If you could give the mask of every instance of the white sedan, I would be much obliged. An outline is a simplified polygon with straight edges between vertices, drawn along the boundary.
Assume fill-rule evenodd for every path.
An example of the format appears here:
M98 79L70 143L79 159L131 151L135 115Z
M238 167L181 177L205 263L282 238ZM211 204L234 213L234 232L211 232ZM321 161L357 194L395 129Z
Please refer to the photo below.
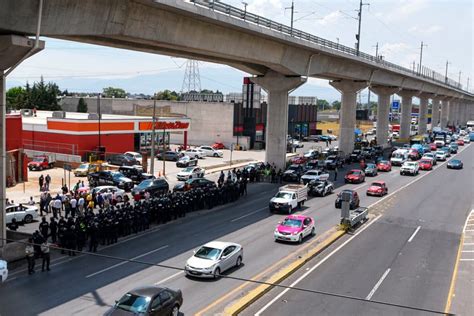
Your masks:
M38 208L35 206L27 206L19 204L14 204L12 205L8 205L6 208L6 224L10 224L11 223L13 218L15 218L17 222L31 223L32 221L37 219L38 217L38 212L37 214Z
M141 166L143 162L142 161L142 155L140 153L136 152L125 152L124 155L129 157L132 158L133 158L138 161Z
M210 157L223 157L223 152L219 150L216 150L210 146L201 146L197 148L197 149L203 152L204 155Z
M469 136L465 136L464 138L463 136L463 141L466 143L470 143L470 137Z
M189 149L185 151L182 151L181 153L190 157L193 157L199 159L204 157L205 155L202 151L197 148L193 149Z
M319 170L309 170L301 177L301 181L302 180L304 184L306 184L313 180L328 180L329 176L329 173Z
M5 282L8 277L8 266L6 261L2 260L0 260L0 283Z
M124 190L114 186L97 186L99 187L95 187L92 191L92 193L99 194L97 193L105 194L110 192L115 198L118 202L121 202L122 201L125 194L125 192Z
M193 256L186 261L185 268L186 274L190 276L219 278L220 274L229 269L234 267L238 267L242 264L243 256L243 247L236 243L216 241L212 241L202 246L195 251Z
M443 150L440 150L436 151L436 160L445 161L447 159L447 155L445 151Z
M188 167L183 169L182 170L182 171L177 174L177 179L180 181L185 181L192 178L200 178L204 177L205 171L203 168L197 167Z

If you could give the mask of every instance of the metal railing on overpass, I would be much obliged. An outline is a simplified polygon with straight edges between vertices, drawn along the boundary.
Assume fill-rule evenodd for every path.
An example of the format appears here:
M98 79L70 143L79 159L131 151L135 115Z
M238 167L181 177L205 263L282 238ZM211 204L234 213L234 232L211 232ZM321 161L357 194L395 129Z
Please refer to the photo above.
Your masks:
M414 69L409 69L387 61L380 57L373 56L350 47L346 46L318 37L306 32L302 31L249 12L221 2L217 0L188 0L192 3L229 16L262 26L281 33L313 43L317 44L326 48L332 49L349 55L358 57L378 64L390 68L398 70L411 76L415 76L425 78L458 89L462 90L462 85L458 82L447 77L428 68L423 66L417 71Z

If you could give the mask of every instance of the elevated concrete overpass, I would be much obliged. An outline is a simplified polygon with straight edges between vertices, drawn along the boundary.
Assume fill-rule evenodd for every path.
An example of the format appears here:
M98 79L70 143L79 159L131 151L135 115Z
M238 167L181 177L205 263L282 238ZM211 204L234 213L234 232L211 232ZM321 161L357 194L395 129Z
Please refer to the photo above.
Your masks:
M179 57L191 58L225 64L255 75L254 81L262 85L269 95L266 160L283 168L287 129L287 96L289 91L304 83L307 77L326 78L342 95L340 149L347 154L353 150L353 128L355 124L356 93L369 86L379 97L377 137L380 143L386 144L390 95L396 93L402 97L401 138L409 138L412 102L413 97L420 97L420 132L426 131L428 99L433 99L433 116L436 125L440 121L441 126L464 123L468 116L460 113L472 113L474 95L463 90L460 84L435 72L423 67L421 74L363 53L357 53L354 49L334 43L218 2L202 0L187 1L173 0L49 0L44 2L40 35L56 38ZM37 28L38 4L40 0L0 0L0 34L33 35Z

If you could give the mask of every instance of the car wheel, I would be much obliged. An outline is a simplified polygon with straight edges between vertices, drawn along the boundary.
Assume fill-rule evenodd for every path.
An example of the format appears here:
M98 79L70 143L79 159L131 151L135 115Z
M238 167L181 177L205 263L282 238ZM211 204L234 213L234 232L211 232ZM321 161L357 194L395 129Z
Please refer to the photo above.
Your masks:
M43 169L42 165L41 167L40 165L38 169L40 170L38 171L40 171L44 170Z
M32 215L29 214L24 217L24 222L26 223L30 223L34 220L33 219Z
M214 279L216 279L220 278L221 271L219 267L215 269L214 274Z
M218 157L218 154L216 153L213 154L214 157Z
M315 236L316 234L315 227L313 227L311 231L311 236Z
M301 244L303 241L302 234L300 234L298 239L298 243Z
M292 214L292 208L290 205L288 212L290 214Z
M237 267L241 267L240 266L242 263L242 257L239 256L237 259L236 264L235 266Z
M179 306L177 303L173 308L170 315L173 316L178 316L179 314Z

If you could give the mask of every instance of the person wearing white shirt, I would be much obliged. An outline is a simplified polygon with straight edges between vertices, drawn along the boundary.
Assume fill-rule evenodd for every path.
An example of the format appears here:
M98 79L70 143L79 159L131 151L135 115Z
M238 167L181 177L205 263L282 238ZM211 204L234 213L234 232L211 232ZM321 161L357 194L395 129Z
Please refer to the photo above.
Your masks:
M59 211L59 216L61 216L61 211L62 203L61 199L56 199L54 200L53 201L53 217L58 218L58 213Z
M85 202L84 198L81 196L78 201L77 203L78 209L80 214L83 215L84 208L84 204Z
M76 198L72 197L70 201L70 204L72 217L75 217L77 214L77 202Z

